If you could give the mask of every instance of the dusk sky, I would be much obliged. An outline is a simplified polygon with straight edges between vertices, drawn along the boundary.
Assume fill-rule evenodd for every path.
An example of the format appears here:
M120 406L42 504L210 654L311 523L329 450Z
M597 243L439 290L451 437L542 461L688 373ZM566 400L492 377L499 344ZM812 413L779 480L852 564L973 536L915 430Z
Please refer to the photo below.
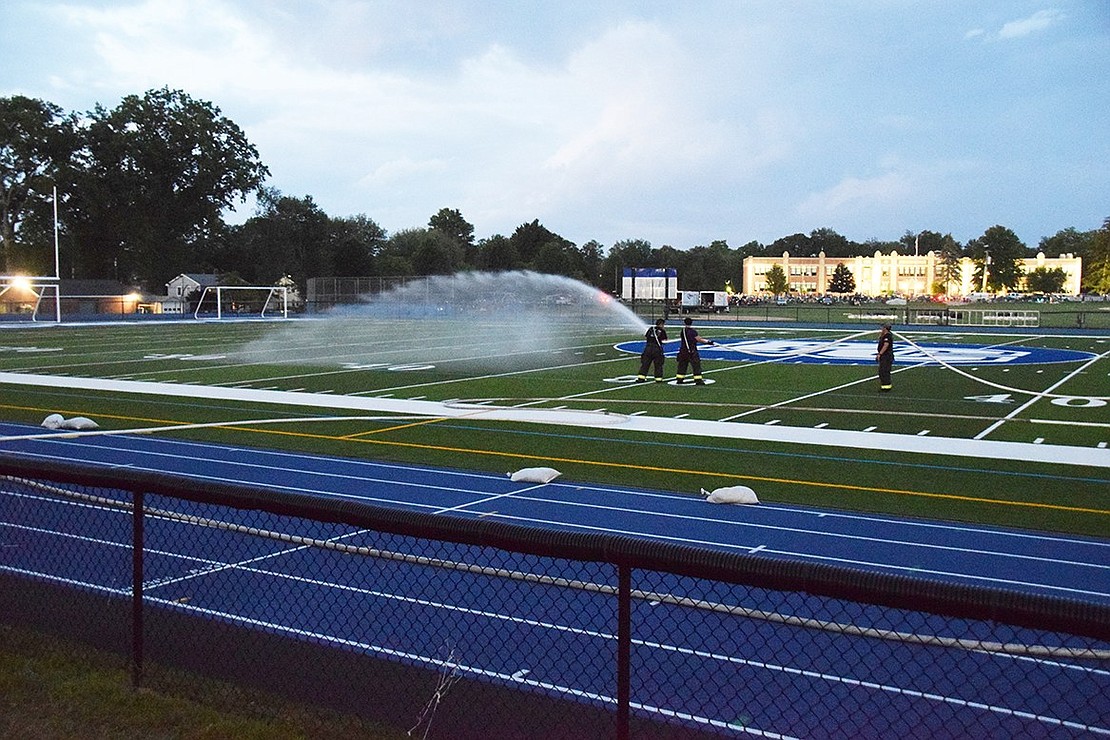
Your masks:
M1110 213L1110 1L916 0L457 1L255 0L6 0L0 13L0 96L28 95L79 113L166 86L212 103L244 130L271 171L270 185L295 198L309 195L330 216L365 214L389 232L425 225L440 208L458 208L481 239L535 220L576 244L638 239L682 249L724 238L733 247L828 226L854 241L895 239L928 228L967 242L997 223L1010 228L1030 247L1063 228L1096 229ZM250 216L249 203L231 221Z

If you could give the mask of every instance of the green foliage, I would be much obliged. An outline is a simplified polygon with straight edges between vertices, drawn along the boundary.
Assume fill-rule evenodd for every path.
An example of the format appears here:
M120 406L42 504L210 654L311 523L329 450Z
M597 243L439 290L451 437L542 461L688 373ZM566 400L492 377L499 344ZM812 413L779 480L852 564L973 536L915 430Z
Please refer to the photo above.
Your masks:
M851 271L843 262L837 264L829 283L829 292L843 294L855 292L856 286L855 279Z
M1104 221L1102 228L1093 234L1084 267L1083 289L1090 292L1103 294L1110 293L1110 217Z
M1048 257L1052 258L1061 256L1065 254L1071 254L1085 258L1091 248L1096 231L1079 232L1073 226L1059 231L1051 237L1043 237L1040 242L1039 249Z
M968 255L973 258L977 266L975 274L978 285L982 285L984 273L986 273L986 289L991 292L997 292L1009 288L1016 288L1024 276L1020 260L1027 256L1028 250L1012 230L999 225L988 228L983 236L971 241L967 246Z
M1067 276L1064 270L1060 268L1048 269L1040 266L1026 276L1026 289L1031 292L1040 293L1057 293L1062 292Z
M10 273L27 268L27 263L17 257L18 237L37 236L29 241L43 252L47 249L51 235L44 225L52 220L53 188L57 181L59 171L71 161L77 148L76 118L72 115L65 115L59 107L50 103L21 96L0 99L0 238L3 262L0 271ZM21 224L37 216L38 228L21 230Z
M774 264L768 271L766 275L766 289L775 295L781 295L787 292L788 286L788 279L782 267L778 264Z

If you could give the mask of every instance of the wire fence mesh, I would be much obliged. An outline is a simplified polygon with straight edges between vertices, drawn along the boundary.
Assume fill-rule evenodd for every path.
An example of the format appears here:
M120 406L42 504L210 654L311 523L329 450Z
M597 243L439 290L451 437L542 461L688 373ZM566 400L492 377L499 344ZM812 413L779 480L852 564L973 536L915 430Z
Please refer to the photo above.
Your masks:
M582 536L444 516L427 515L143 474L0 459L0 613L17 622L40 624L130 655L138 686L162 670L185 669L391 724L417 737L691 737L701 735L792 737L1061 737L1110 735L1110 610L1097 605L748 556L714 553L606 535Z

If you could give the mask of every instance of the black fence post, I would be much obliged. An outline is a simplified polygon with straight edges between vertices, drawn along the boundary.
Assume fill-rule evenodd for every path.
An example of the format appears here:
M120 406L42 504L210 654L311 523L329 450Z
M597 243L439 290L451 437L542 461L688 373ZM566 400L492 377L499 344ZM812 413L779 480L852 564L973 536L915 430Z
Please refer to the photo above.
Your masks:
M133 570L132 601L132 619L131 680L133 688L137 688L141 685L143 670L143 543L144 519L144 495L141 490L133 491L133 535L132 548L133 552L132 563Z
M631 644L631 568L626 565L619 565L617 657L617 737L623 740L630 738L630 681L631 671L630 666Z

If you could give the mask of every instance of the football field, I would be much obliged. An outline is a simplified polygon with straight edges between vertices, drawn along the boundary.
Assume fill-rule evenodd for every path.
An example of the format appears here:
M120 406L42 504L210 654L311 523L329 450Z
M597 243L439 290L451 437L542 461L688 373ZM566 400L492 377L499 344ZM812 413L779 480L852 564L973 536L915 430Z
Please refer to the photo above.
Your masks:
M677 322L670 322L665 382L635 383L642 335L626 322L607 326L565 315L523 319L509 312L478 315L302 318L266 321L170 321L17 325L0 329L0 419L38 425L48 414L94 419L99 429L72 434L150 434L352 458L421 463L500 473L528 466L554 466L568 482L626 484L699 496L702 489L741 484L754 488L761 501L1104 536L1110 535L1110 338L1102 331L897 327L894 391L880 394L873 361L877 328L697 322L700 333L718 344L702 349L705 385L674 384Z

